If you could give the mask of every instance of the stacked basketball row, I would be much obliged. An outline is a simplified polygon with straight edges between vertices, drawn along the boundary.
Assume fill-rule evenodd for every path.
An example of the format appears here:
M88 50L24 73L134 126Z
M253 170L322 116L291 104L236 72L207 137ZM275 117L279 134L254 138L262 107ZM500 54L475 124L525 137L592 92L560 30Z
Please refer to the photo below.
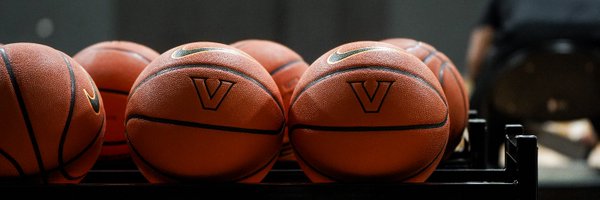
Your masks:
M214 181L260 182L276 161L298 161L306 174L315 182L346 181L425 181L441 161L448 158L462 137L468 104L462 78L449 59L429 45L409 39L391 39L380 42L353 42L334 48L308 66L297 53L278 43L261 40L245 40L230 45L208 42L188 43L159 54L147 47L129 42L105 42L90 46L72 57L46 46L27 43L8 44L0 48L2 63L0 70L0 107L2 111L0 130L0 178L40 182L80 182L102 152L102 160L121 159L130 154L141 171L150 182Z

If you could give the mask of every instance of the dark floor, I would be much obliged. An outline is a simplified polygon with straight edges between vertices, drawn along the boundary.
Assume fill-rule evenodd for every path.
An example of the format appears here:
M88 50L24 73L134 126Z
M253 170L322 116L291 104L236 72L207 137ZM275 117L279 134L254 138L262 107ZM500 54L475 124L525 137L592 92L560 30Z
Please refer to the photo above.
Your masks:
M576 160L563 167L539 167L538 175L539 177L539 200L586 199L593 199L597 200L600 199L600 171L588 167L586 160Z
M538 162L538 171L539 199L545 200L564 199L600 199L600 169L591 168L588 164L588 157L593 146L587 146L582 144L549 132L540 132L538 135L539 148L538 153L539 157Z

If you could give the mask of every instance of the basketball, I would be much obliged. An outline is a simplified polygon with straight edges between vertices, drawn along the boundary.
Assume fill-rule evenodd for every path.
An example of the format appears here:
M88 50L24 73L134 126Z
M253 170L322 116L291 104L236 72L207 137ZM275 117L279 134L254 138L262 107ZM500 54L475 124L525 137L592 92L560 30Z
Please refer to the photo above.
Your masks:
M196 42L179 46L167 51L150 63L137 79L130 91L126 112L126 134L134 161L144 176L152 183L177 182L232 182L255 183L262 180L278 158L285 126L285 114L282 99L276 84L267 71L253 58L240 50L225 44L207 42Z
M448 112L445 96L439 83L431 71L419 60L405 51L387 43L367 41L360 41L345 44L331 50L316 60L303 75L295 89L290 103L289 122L289 136L298 161L302 169L313 182L423 182L430 176L441 160L448 137Z
M126 142L124 133L125 129L124 125L125 109L130 88L137 77L146 66L155 58L160 55L152 49L143 45L128 41L105 41L97 43L83 49L74 55L73 59L80 63L98 85L100 94L103 98L107 118L105 138L100 157L101 160L110 160L127 158L129 155L129 149Z
M455 150L456 146L460 143L468 120L469 103L469 99L465 83L460 73L450 59L443 53L438 51L432 46L424 42L406 38L392 38L390 39L382 40L382 42L390 43L408 51L410 53L416 56L425 63L438 79L446 95L448 103L450 119L450 132L448 144L445 151L444 160L449 158Z
M257 60L271 75L275 81L282 96L284 107L287 110L292 93L298 81L308 66L301 56L291 49L277 42L267 40L250 39L235 42L231 45L245 52ZM284 136L284 140L280 154L279 160L284 161L291 161L295 160L291 146L286 132Z
M100 153L104 134L105 115L102 100L93 81L82 67L66 54L45 45L29 43L12 43L0 47L0 113L0 180L13 180L27 182L50 183L79 183L95 163Z

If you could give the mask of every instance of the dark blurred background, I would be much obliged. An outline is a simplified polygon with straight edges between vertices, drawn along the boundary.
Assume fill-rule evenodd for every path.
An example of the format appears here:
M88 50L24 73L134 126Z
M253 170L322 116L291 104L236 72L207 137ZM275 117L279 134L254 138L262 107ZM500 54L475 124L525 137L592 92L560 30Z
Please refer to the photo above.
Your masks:
M279 42L298 52L309 64L327 51L344 43L362 40L378 40L397 37L405 37L427 42L449 56L464 75L468 74L465 60L471 32L479 21L489 0L371 0L367 1L353 0L210 0L196 1L170 0L48 0L44 1L28 0L1 0L0 5L0 43L31 42L46 44L71 55L92 44L108 40L127 40L143 44L161 52L185 43L200 41L210 41L228 44L245 39L267 39ZM588 164L580 158L585 153L570 153L579 155L572 158L546 148L539 148L540 199L581 199L577 198L560 198L569 194L580 197L590 197L589 191L600 191L600 143L596 143L597 155L592 157L597 169L589 169ZM568 138L574 128L594 137L590 128L579 123L560 123L551 130L564 132L561 137ZM566 143L560 140L556 144L569 152L585 152L579 143ZM528 36L531 31L543 34L557 32L552 29L540 29L536 26L528 26L526 31L518 32ZM544 5L532 3L532 9L548 14L540 10ZM540 137L540 141L553 142L550 134L545 134L550 136ZM564 13L567 16L576 16L582 12ZM569 82L563 78L557 82ZM542 21L553 17L544 17ZM581 90L572 89L575 93Z
M3 0L0 9L0 43L27 42L44 43L72 55L87 46L105 40L128 40L144 44L160 52L185 43L197 41L211 41L229 44L239 40L252 38L269 39L282 43L297 51L310 63L327 51L343 43L361 40L379 40L391 37L408 37L430 43L450 57L461 70L465 74L464 60L470 32L480 16L486 1L476 0L443 1L437 0L374 0L370 1L348 0L327 1L313 0L264 0L244 1L222 0L186 1L142 0L108 0L104 1L92 0L58 0L46 1L24 0Z

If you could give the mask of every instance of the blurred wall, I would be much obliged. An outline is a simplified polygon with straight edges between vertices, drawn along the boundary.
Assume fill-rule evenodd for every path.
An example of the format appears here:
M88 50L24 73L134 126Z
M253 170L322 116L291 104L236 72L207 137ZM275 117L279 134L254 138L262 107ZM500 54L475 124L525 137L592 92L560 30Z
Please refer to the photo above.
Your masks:
M71 54L95 42L117 38L115 26L115 4L111 1L85 0L49 0L45 1L33 0L2 0L0 4L0 43L29 42L41 43L51 46L68 54Z
M444 1L440 0L373 0L369 1L351 0L322 1L318 0L261 0L247 1L225 0L184 1L138 0L108 0L104 1L90 0L61 0L45 1L23 0L4 0L0 9L0 17L5 20L0 24L0 43L8 43L26 41L47 44L72 55L86 46L105 40L130 40L144 44L162 52L181 44L194 41L211 41L223 43L232 43L239 40L251 38L269 39L280 42L299 52L309 64L326 51L344 43L360 40L379 40L392 37L409 37L430 43L450 57L465 74L464 60L469 34L487 1L473 0Z

